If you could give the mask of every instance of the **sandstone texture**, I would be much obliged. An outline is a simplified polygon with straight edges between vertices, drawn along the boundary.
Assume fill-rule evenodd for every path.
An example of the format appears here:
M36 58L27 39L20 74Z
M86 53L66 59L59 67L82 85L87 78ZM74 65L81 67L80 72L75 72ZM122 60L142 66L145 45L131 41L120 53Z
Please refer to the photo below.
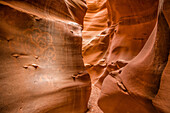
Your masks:
M170 113L170 54L170 0L0 0L0 91L0 113Z
M84 113L87 109L87 105L90 94L91 84L89 74L85 70L82 58L82 37L81 33L83 20L87 7L83 0L16 0L1 1L0 2L0 87L0 113L45 113L43 112L52 113Z
M162 1L164 0L108 0L104 1L98 0L87 0L87 6L93 4L93 9L90 8L87 11L84 21L84 25L92 29L84 29L83 34L83 55L86 68L90 75L92 81L94 85L101 89L101 93L98 100L98 104L101 109L104 113L160 113L158 112L169 113L170 111L170 101L169 96L170 92L169 83L170 69L168 59L170 47L170 33L169 26L170 20L169 16L170 8L170 1L168 0ZM104 5L99 8L95 4L95 3L99 4L103 3ZM97 13L93 14L94 9L98 9ZM92 19L89 18L89 15L93 15ZM104 13L100 13L105 10L108 11ZM93 33L87 31L95 31ZM94 22L95 18L98 20Z

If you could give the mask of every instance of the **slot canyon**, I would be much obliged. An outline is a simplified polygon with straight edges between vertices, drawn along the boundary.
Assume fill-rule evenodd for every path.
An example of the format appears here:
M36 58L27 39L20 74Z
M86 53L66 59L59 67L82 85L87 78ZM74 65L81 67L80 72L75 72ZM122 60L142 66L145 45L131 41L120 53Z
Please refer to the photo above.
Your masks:
M0 113L170 113L170 47L170 0L0 0Z

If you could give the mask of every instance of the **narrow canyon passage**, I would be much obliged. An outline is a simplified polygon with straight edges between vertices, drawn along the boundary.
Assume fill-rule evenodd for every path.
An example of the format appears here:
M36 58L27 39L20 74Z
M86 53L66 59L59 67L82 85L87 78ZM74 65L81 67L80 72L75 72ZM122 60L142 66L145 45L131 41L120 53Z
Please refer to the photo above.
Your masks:
M86 69L90 75L92 83L92 94L90 100L91 109L90 113L102 113L102 111L105 113L127 113L125 112L134 113L155 113L159 112L168 113L170 112L170 102L169 95L170 91L168 82L170 74L169 67L169 61L166 67L168 59L170 45L169 26L169 7L170 1L166 0L165 1L157 0L138 0L134 1L130 0L86 0L88 8L84 19L83 42L83 57ZM98 105L102 109L101 111L98 107Z
M170 57L169 53L170 49L170 0L0 0L0 91L0 113L170 113Z

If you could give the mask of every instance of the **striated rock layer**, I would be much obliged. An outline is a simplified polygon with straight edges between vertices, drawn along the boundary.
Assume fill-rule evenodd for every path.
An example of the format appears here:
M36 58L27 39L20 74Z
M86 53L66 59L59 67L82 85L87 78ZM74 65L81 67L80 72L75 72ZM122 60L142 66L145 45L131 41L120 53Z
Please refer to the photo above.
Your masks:
M86 44L83 47L83 55L86 66L88 70L88 71L91 75L96 77L100 76L104 72L105 72L111 68L113 68L110 70L116 70L120 68L125 65L137 55L141 50L147 40L153 29L156 22L157 10L158 6L158 2L154 0L150 1L144 0L146 1L137 0L139 1L130 1L125 0L121 1L115 0L107 0L106 4L106 8L108 12L108 21L107 19L108 27L104 30L102 30L100 34L99 34ZM95 71L97 70L102 70L100 71ZM85 31L84 34L85 36Z
M170 22L170 0L87 0L87 6L84 0L0 0L0 48L0 112L3 113L68 113L101 113L102 111L105 113L170 113L170 89L169 85L170 77L170 63L168 59L170 48L170 32L169 28ZM90 98L91 86L90 77L94 85L92 93ZM81 33L83 28L83 42ZM86 107L89 102L89 108ZM85 63L84 67L83 59Z
M85 24L90 21L95 23L87 25L88 27L92 26L93 31L98 31L95 29L100 29L100 33L96 35L99 31L94 33L94 36L90 40L86 41L88 36L88 29L84 29L83 36L84 40L83 47L83 55L86 68L89 73L94 84L101 89L101 95L97 103L104 113L152 113L163 112L168 113L170 112L169 99L170 89L168 84L169 78L169 62L167 66L168 58L170 47L170 41L169 18L169 9L170 4L169 0L165 0L165 2L162 0L106 0L106 7L101 7L107 9L108 19L105 19L105 24L107 21L107 26L95 26L98 28L94 28L92 25L98 24L98 21L94 22L95 15L93 19L85 20ZM87 11L85 18L89 18L88 17L89 13L94 14L90 11ZM97 16L104 19L106 17L100 15ZM101 0L96 0L99 2Z
M42 113L46 112L51 113L84 113L87 109L87 104L90 94L91 84L89 76L85 70L81 54L82 40L81 33L83 20L87 7L83 0L24 0L20 1L12 0L5 1L0 0L0 5L0 65L0 113Z
M169 49L169 44L168 44L170 40L169 36L170 36L168 25L163 15L164 14L160 14L158 21L154 29L147 42L139 54L130 62L124 68L121 73L115 74L110 73L105 79L102 88L102 94L98 102L99 102L99 106L105 111L110 113L115 112L122 112L122 113L127 111L133 113L139 112L144 113L142 112L151 113L157 113L156 108L152 105L152 101L151 100L156 96L157 92L158 92L161 75L168 59ZM105 102L110 104L115 107L109 108L107 108L104 105ZM120 107L115 106L119 103ZM136 107L134 109L133 106L135 103ZM111 96L106 96L109 95Z

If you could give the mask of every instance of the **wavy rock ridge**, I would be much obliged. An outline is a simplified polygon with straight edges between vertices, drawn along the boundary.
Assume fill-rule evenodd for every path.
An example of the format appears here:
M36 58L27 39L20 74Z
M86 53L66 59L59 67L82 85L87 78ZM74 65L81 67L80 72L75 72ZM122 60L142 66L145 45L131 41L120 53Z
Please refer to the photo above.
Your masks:
M0 0L0 7L0 73L0 112L3 113L92 113L170 113L170 89L169 85L170 77L170 63L168 59L170 48L170 32L169 28L170 22L170 0L77 0ZM91 94L91 81L93 85Z
M93 19L89 20L89 14L93 15L92 11L88 11L93 9L88 9L85 18L85 22L84 25L91 29L84 29L83 35L84 37L83 54L85 65L91 77L92 81L94 85L101 89L101 94L98 101L98 105L104 113L123 113L127 112L134 113L152 113L162 112L169 113L170 102L168 94L170 93L168 85L169 78L166 78L170 75L168 70L169 62L167 66L168 58L170 47L170 37L169 24L169 1L167 0L164 1L160 0L138 0L134 1L130 0L108 0L104 2L106 6L98 9L107 9L106 16L100 14L101 10L94 14ZM98 23L106 23L102 26L97 26ZM94 32L94 35L88 34L90 30ZM89 39L87 39L88 35L93 36ZM94 0L97 3L102 1L99 0ZM87 0L90 4L93 1ZM98 18L98 21L92 21ZM101 17L100 19L97 17ZM103 26L107 24L107 26ZM92 23L94 24L87 24Z

